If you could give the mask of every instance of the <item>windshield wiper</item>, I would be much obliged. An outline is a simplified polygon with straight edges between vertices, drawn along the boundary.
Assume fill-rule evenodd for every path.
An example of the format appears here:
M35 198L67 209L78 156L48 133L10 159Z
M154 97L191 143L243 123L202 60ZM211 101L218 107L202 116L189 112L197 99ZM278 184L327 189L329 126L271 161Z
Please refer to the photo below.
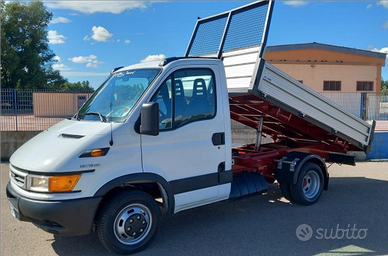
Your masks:
M92 115L99 116L99 117L102 123L103 122L107 122L107 120L105 116L98 112L90 112L86 113L83 113L83 115Z

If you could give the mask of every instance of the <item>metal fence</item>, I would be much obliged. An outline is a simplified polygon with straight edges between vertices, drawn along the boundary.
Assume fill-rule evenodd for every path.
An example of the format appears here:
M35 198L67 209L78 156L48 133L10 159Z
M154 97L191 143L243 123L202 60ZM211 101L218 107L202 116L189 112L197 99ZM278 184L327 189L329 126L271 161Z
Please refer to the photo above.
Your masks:
M387 121L388 119L388 94L374 93L370 93L366 94L364 102L366 102L367 106L366 107L366 120L383 120Z
M360 93L336 93L330 92L328 93L320 93L323 95L347 110L354 115L360 118L363 118L363 108L362 94Z
M73 116L74 114L90 96L93 92L85 91L81 91L63 92L43 90L30 90L8 89L1 89L1 131L42 131L64 119L65 118Z
M73 116L86 100L91 96L92 92L77 91L69 92L62 92L42 90L1 89L1 131L42 131L64 119ZM356 116L368 120L388 120L388 95L376 93L321 93ZM249 129L240 124L232 123L232 129Z
M384 93L323 93L321 94L330 99L350 112L356 116L361 118L365 120L373 120L388 121L388 94Z

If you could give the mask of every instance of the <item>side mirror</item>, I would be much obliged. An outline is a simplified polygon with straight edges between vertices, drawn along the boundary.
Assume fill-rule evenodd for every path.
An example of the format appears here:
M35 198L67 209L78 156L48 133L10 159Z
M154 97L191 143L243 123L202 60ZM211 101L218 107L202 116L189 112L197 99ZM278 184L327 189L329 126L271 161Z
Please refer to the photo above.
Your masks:
M155 136L159 135L159 104L155 102L149 102L143 104L141 110L141 115L140 134L142 134Z

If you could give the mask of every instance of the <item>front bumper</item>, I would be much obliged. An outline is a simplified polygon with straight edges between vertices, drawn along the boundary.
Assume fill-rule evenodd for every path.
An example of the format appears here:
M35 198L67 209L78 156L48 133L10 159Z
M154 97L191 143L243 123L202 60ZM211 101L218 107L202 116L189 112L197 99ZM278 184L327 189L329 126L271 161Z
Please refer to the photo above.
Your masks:
M80 199L56 201L43 201L28 199L17 194L12 188L10 182L8 182L6 190L7 196L9 201L12 213L15 217L21 221L25 221L30 222L47 232L62 235L69 235L73 236L78 235L85 235L91 233L93 225L93 221L98 207L102 197L80 198Z

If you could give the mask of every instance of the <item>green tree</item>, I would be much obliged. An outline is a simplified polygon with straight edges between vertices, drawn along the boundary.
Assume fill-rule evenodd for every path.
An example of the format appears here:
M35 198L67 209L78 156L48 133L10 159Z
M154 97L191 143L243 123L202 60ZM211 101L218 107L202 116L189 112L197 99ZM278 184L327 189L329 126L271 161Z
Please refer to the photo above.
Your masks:
M386 80L384 81L382 77L381 79L381 92L385 94L388 94L388 80Z
M79 82L71 83L67 81L63 84L61 90L66 92L73 91L84 91L93 92L94 90L94 88L90 86L90 85L89 81L85 81Z
M16 2L10 2L6 4L3 0L1 2L1 82L3 88L37 89L42 88L53 89L61 87L66 80L60 74L58 70L53 70L52 66L55 55L49 47L47 36L47 28L53 14L45 8L42 2L36 1L26 3Z

